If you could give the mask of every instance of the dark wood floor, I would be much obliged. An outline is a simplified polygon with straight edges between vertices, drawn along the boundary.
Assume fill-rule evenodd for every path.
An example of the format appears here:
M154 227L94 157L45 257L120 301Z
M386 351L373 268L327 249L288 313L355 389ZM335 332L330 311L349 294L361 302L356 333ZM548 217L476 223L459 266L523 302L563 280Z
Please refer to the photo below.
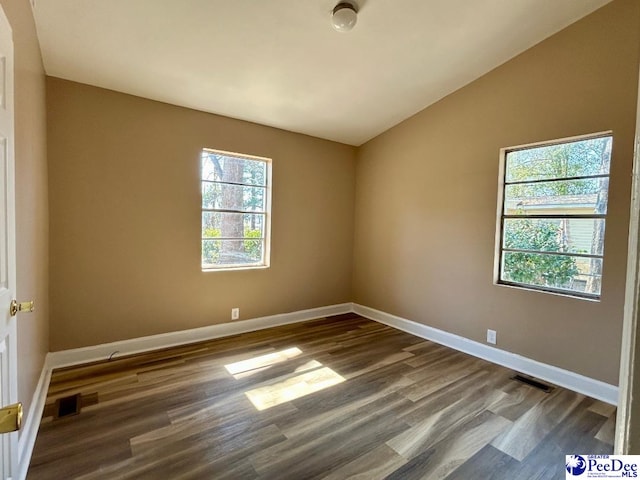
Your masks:
M354 315L343 315L85 366L55 370L27 479L347 479L523 479L563 479L566 453L612 453L615 408L559 387L549 394L511 379L514 372ZM57 400L80 392L82 411L76 415L56 419Z

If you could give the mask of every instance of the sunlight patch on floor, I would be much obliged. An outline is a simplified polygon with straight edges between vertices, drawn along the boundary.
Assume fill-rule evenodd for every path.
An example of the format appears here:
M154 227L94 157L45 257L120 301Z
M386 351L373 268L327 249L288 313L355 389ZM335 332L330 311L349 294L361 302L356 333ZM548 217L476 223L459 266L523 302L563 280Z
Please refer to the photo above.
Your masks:
M328 367L324 367L296 376L275 384L261 387L245 392L245 394L257 409L261 411L333 386L345 381L344 378Z
M284 362L301 354L302 352L299 348L293 347L288 349L260 356L226 365L225 367L229 373L233 375L237 380L265 370L278 363Z

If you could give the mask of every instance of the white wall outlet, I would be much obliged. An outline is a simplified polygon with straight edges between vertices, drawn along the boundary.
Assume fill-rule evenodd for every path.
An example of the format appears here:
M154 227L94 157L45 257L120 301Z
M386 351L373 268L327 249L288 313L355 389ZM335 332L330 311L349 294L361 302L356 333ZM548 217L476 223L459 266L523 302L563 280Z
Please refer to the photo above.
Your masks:
M231 313L231 319L234 320L240 319L239 318L239 308L232 308Z
M497 332L494 330L488 329L487 332L487 343L494 344L498 343L497 342Z

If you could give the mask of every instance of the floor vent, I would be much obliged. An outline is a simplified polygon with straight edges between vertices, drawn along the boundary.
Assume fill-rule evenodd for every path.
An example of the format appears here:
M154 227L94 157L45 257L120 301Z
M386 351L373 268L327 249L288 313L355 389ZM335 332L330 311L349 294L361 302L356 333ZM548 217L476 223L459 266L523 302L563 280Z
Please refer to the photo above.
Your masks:
M71 396L60 398L56 401L55 418L62 418L79 414L81 407L81 394L76 394Z
M512 379L528 385L548 393L552 391L553 387L538 381L532 378L526 377L517 373Z

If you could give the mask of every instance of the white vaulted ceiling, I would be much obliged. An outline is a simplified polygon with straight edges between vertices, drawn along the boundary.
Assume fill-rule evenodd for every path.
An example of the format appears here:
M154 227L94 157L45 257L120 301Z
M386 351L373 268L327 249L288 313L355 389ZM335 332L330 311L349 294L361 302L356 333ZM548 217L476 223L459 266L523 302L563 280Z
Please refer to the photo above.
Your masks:
M104 88L355 145L359 145L466 84L611 0L359 0L359 22L350 33L338 33L331 28L330 12L338 0L35 0L34 10L46 74Z

